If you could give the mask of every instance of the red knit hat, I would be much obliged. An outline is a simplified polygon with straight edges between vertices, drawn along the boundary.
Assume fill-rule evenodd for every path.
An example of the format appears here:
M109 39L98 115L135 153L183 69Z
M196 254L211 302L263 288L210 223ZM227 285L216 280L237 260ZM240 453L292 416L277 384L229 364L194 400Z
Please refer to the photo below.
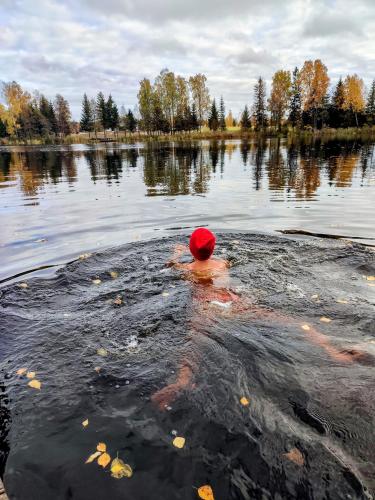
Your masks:
M190 250L195 259L203 261L209 259L212 254L214 250L216 240L215 236L212 232L205 228L197 228L191 235L189 245Z

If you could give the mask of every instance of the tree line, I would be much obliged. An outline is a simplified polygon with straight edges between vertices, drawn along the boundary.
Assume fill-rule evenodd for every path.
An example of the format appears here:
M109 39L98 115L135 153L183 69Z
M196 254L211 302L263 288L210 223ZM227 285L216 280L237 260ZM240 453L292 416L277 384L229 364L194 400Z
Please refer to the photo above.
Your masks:
M111 95L106 98L100 91L94 99L83 95L81 118L79 122L73 121L68 101L60 93L52 100L37 92L32 95L26 91L16 82L3 83L2 94L4 104L0 104L0 137L14 137L21 140L37 138L58 138L81 131L96 135L101 130L106 137L106 131L131 133L140 132L152 135L198 131L205 125L212 131L222 131L238 126L245 132L250 131L320 129L325 127L338 128L369 126L375 125L375 79L366 95L364 81L356 74L340 78L335 86L331 88L327 67L318 59L305 61L301 68L295 68L293 72L280 69L273 75L268 99L265 79L259 76L253 90L252 103L246 104L239 118L234 118L231 110L226 114L224 99L211 98L205 74L198 74L186 78L166 69L162 70L153 81L145 77L140 83L137 98L137 107L135 111L121 107L120 112Z

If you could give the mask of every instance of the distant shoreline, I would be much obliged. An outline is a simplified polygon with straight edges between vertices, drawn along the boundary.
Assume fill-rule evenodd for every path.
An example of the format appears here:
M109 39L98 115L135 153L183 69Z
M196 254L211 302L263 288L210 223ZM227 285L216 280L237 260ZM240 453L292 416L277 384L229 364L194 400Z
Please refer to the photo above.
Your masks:
M126 143L131 144L139 142L152 143L175 141L206 140L226 140L237 139L242 140L274 138L305 138L317 139L321 138L328 139L340 139L375 138L375 126L371 127L366 126L358 128L340 128L338 129L326 128L320 130L298 129L284 129L279 132L271 129L260 131L249 130L245 131L239 128L233 128L232 130L218 131L205 130L192 132L169 134L147 134L143 132L128 133L107 131L106 133L102 132L96 134L80 133L68 135L62 138L55 137L35 138L28 140L17 140L13 138L6 138L0 139L0 145L4 146L11 145L30 145L79 144L122 143Z

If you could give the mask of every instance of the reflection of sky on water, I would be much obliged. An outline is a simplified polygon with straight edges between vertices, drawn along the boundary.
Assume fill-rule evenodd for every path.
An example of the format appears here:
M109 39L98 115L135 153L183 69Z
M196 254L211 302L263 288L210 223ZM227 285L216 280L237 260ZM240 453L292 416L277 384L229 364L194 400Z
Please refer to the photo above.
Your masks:
M15 148L0 151L0 214L1 218L0 251L3 264L0 278L43 263L64 261L80 252L170 233L172 228L189 228L206 224L216 230L271 230L291 228L369 238L374 237L373 218L375 177L373 145L348 142L331 142L324 144L294 144L274 139L258 143L220 142L155 147L125 146L119 148L78 146L50 148Z

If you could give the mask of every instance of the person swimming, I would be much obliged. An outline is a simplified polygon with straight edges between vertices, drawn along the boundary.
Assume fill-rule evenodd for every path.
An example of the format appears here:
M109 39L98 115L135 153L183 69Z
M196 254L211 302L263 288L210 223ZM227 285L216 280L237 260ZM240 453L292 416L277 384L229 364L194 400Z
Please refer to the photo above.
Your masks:
M206 228L198 228L191 234L188 247L180 244L175 246L173 255L167 265L183 272L183 277L193 284L192 294L193 312L189 323L191 341L195 338L205 320L214 319L218 313L225 316L243 316L245 321L269 321L282 325L288 325L301 329L311 343L317 345L336 361L350 363L361 358L362 352L355 350L341 350L333 346L328 336L320 332L311 325L306 325L301 319L291 318L278 311L274 311L259 305L249 297L241 297L230 289L229 261L212 257L215 248L216 238L214 234ZM152 397L152 401L158 405L160 409L166 408L178 395L183 389L194 386L192 380L199 364L199 359L192 360L190 356L182 356L179 366L176 381L157 391ZM195 259L189 263L179 263L179 258L189 251Z

